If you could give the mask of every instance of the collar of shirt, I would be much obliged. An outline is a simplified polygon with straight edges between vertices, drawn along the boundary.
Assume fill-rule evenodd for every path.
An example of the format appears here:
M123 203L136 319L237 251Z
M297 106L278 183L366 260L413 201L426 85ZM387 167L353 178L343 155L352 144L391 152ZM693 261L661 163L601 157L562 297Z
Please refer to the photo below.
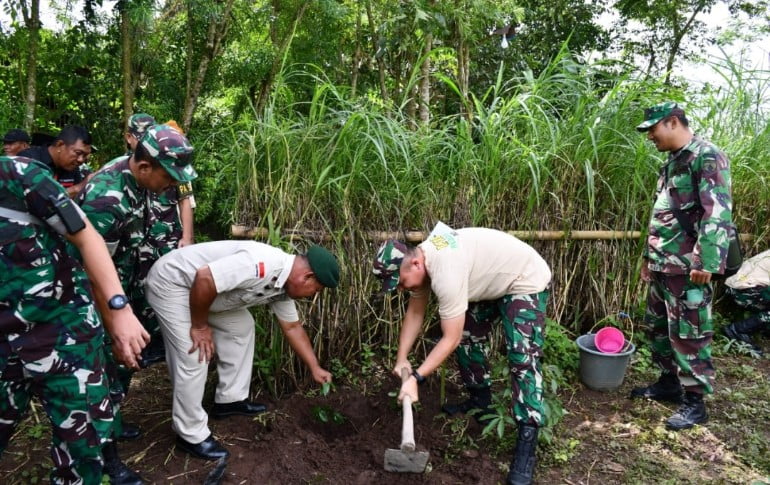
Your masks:
M294 261L296 256L287 254L283 265L283 269L280 274L275 284L275 288L282 288L287 280L291 271Z

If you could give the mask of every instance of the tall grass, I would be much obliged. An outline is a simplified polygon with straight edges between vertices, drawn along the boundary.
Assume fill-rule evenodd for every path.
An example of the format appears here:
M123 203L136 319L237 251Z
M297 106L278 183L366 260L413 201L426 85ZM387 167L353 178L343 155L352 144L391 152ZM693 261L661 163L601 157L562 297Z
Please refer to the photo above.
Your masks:
M741 230L765 238L770 198L766 182L770 159L767 113L753 107L766 102L767 74L751 91L738 65L721 66L727 87L689 99L659 83L635 79L631 74L613 78L597 66L577 65L565 51L538 78L524 72L517 79L501 80L481 96L472 98L474 117L470 122L460 115L436 119L431 126L410 130L408 121L364 97L350 100L347 91L326 81L321 75L293 74L316 86L313 98L307 104L271 104L264 116L245 119L239 125L214 135L200 151L215 153L231 169L239 190L232 194L232 221L271 228L271 243L303 247L282 235L288 230L316 231L331 238L324 243L338 254L344 271L340 290L324 293L306 316L320 357L354 364L362 345L394 349L404 297L375 297L376 284L371 274L371 259L379 242L367 239L368 231L429 230L439 219L455 227L484 226L507 230L646 230L658 168L663 158L633 127L640 122L643 108L668 98L686 103L697 131L705 132L732 157L737 219ZM551 265L554 274L549 316L576 333L609 314L637 308L643 297L638 277L643 240L601 241L562 241L551 242L531 241ZM273 356L278 367L291 366L278 348ZM455 88L447 78L442 78L450 93ZM297 369L285 368L293 377Z

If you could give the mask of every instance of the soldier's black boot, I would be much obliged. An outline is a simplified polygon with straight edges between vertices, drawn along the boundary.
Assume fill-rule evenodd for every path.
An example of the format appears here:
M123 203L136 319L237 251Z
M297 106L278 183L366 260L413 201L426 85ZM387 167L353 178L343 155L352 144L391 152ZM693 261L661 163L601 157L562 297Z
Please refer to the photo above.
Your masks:
M666 428L673 430L680 430L692 428L696 424L701 424L708 421L708 417L703 399L703 395L699 393L689 391L685 393L683 403L679 408L666 422Z
M104 471L109 477L111 485L143 485L145 483L139 475L127 467L121 460L118 455L117 444L113 441L103 446L102 451L104 459Z
M753 343L750 335L760 330L764 325L764 323L756 317L750 317L742 321L733 323L724 328L724 332L727 337L738 341L746 343L751 346L753 350L761 353L761 348Z
M525 425L519 424L518 437L512 460L506 482L507 485L528 485L532 483L533 476L536 463L536 456L537 440L539 428L531 425Z
M487 387L481 388L467 388L470 395L467 400L459 403L445 403L442 407L442 411L450 415L454 415L459 413L466 414L471 413L480 424L485 424L489 421L481 418L492 413L491 404L491 388Z
M677 404L682 402L682 395L683 391L679 380L676 374L664 372L655 383L644 387L639 387L635 388L631 391L630 398L645 398L660 401L672 402Z

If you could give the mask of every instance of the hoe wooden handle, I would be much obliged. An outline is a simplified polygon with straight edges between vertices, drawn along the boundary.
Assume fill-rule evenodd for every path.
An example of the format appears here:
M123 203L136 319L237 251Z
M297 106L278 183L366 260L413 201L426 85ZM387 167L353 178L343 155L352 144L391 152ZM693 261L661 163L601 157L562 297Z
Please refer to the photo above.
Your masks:
M400 449L403 451L413 452L416 448L415 443L413 425L412 403L411 398L409 395L403 397L402 404L403 419L402 424L402 439ZM409 374L406 368L402 368L401 375L402 383L409 379Z

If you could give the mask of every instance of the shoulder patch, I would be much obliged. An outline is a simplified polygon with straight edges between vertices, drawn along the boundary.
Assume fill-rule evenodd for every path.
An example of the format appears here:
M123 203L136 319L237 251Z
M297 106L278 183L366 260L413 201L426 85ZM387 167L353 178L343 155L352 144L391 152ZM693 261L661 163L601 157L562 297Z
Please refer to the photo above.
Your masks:
M718 165L716 160L714 159L706 159L703 163L703 172L707 174L716 172L717 170Z
M259 278L264 278L266 273L265 268L265 263L263 262L258 262L256 266L256 276Z

